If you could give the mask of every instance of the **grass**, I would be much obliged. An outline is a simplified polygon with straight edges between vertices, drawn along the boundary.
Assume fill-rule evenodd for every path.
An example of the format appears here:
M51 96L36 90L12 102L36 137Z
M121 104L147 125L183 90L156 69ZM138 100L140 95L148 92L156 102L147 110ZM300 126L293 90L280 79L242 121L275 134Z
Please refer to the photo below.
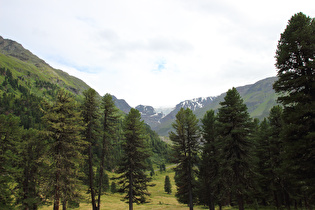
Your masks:
M179 210L188 209L188 206L184 204L180 204L175 198L176 186L174 180L174 176L175 174L171 167L167 167L166 172L162 172L157 171L153 178L154 187L150 187L148 191L152 194L149 199L149 203L142 204L140 205L134 204L134 210L141 209L155 209L159 210L164 209L174 209ZM102 196L101 201L101 209L104 210L114 210L112 209L119 210L128 209L128 204L121 200L124 195L117 193L113 194L109 192ZM170 178L172 186L172 194L167 194L164 190L164 181L167 174ZM88 200L90 195L84 194L86 201L81 203L78 209L83 210L88 210L92 209L91 204ZM54 206L44 206L39 209L42 210L50 210ZM207 209L202 206L196 206L193 208L197 210L200 209ZM115 175L109 172L109 178Z
M150 186L149 191L151 194L149 203L139 205L135 204L133 206L135 210L148 210L152 209L157 210L169 209L169 210L173 209L178 210L185 210L189 209L187 205L179 203L175 198L176 186L174 181L174 177L175 173L173 170L174 165L168 165L166 168L166 172L162 172L156 171L156 175L153 176L153 181L151 182L155 184L154 188ZM117 193L113 194L108 192L102 196L101 201L101 210L124 210L129 208L128 204L120 199L125 195ZM82 192L82 194L85 198L85 201L82 201L80 204L79 210L92 210L90 199L90 195L85 193L86 191ZM164 192L164 181L167 174L170 178L172 186L172 193L168 194ZM202 210L209 209L205 206L201 206L195 205L194 208L196 210ZM52 206L44 206L38 209L43 210L50 210L54 207ZM226 206L221 209L226 210L233 210L239 208L234 208ZM115 175L114 173L108 172L109 178ZM216 209L220 209L217 206ZM245 208L248 209L253 209L251 208ZM62 206L59 207L62 209Z

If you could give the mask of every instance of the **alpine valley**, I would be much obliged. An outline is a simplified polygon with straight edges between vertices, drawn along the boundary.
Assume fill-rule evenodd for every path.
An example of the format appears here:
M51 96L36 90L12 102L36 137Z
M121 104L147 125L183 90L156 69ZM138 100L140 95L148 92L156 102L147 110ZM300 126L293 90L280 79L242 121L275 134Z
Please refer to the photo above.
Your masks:
M8 87L3 85L6 75L4 70L0 75L0 94L9 93L19 96L24 93L19 89L26 89L39 97L50 98L49 93L49 86L56 86L64 88L71 92L76 96L79 101L83 98L82 92L90 87L85 82L61 70L52 67L44 61L26 49L20 44L9 39L5 39L0 36L0 69L9 69L12 74L12 82L17 84L17 88ZM135 107L141 114L143 121L161 136L167 136L172 127L176 115L180 108L190 108L198 118L202 118L206 111L210 109L217 111L220 106L220 102L223 100L226 93L222 93L221 95L217 96L202 97L183 101L179 103L173 108L167 110L166 114L150 106L139 105ZM270 110L276 103L276 95L272 87L277 78L275 77L270 77L249 85L238 87L236 88L242 97L252 118L262 119L268 115ZM124 99L117 99L114 95L113 97L116 106L123 112L128 113L131 107Z

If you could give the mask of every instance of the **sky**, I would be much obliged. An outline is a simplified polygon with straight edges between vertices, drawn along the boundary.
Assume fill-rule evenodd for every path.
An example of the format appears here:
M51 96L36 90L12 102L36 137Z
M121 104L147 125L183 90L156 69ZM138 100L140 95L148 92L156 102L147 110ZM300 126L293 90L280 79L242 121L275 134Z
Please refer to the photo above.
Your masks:
M277 70L275 66L275 53L280 35L285 29L289 20L295 13L302 12L311 17L315 17L315 0L267 0L263 1L243 0L100 0L0 0L0 36L16 41L55 68L60 69L72 75L81 79L101 95L109 93L120 99L124 99L133 107L141 104L156 107L173 107L182 101L199 97L217 96L231 88L254 83L267 77L276 76Z

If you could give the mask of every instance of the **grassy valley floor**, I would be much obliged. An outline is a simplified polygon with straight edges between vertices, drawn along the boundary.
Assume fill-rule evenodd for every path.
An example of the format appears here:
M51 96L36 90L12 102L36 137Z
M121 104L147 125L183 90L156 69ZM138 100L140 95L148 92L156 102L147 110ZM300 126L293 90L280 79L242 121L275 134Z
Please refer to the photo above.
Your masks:
M188 206L184 204L180 204L175 198L176 186L174 181L174 177L175 173L171 167L167 167L166 172L162 172L156 171L156 173L153 177L153 182L151 183L157 184L153 187L149 187L149 191L151 194L149 203L138 205L134 203L134 209L136 210L140 209L144 210L151 209L161 210L164 209L187 210ZM113 194L109 192L102 196L101 205L101 210L124 210L129 208L128 204L121 200L124 195L117 193ZM167 174L170 178L172 186L172 193L168 194L164 192L164 181ZM80 203L80 207L75 209L86 210L90 210L92 209L91 205L88 200L90 195L86 194L84 195L87 199L86 202ZM54 206L45 206L40 208L40 210L51 210ZM204 206L194 206L194 209L198 210L203 209L209 209ZM109 177L115 176L113 173L109 173ZM231 208L222 208L225 209L233 209ZM59 208L62 209L62 206Z

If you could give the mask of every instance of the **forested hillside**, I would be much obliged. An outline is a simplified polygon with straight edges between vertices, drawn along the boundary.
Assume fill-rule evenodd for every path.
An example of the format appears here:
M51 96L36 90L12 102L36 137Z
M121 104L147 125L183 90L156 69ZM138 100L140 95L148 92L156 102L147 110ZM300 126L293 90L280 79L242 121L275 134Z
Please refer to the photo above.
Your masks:
M46 63L14 41L6 40L0 37L0 141L1 146L0 157L0 165L1 169L0 176L0 209L10 209L18 206L24 209L36 209L40 206L54 202L54 206L64 205L75 206L80 202L80 194L83 186L89 186L89 192L93 192L93 196L96 200L98 195L103 195L109 188L109 181L105 170L116 171L124 152L122 148L124 141L124 123L126 115L130 109L123 100L119 100L109 94L102 97L82 81L60 70L54 69ZM153 166L165 164L169 159L169 148L149 126L144 125L141 127L149 156L143 160L148 170L152 170ZM121 110L116 108L115 104L120 105ZM94 104L90 105L90 100L94 100ZM88 94L94 91L94 96ZM90 113L93 105L94 112ZM108 111L108 105L112 106ZM94 120L92 124L91 116Z

